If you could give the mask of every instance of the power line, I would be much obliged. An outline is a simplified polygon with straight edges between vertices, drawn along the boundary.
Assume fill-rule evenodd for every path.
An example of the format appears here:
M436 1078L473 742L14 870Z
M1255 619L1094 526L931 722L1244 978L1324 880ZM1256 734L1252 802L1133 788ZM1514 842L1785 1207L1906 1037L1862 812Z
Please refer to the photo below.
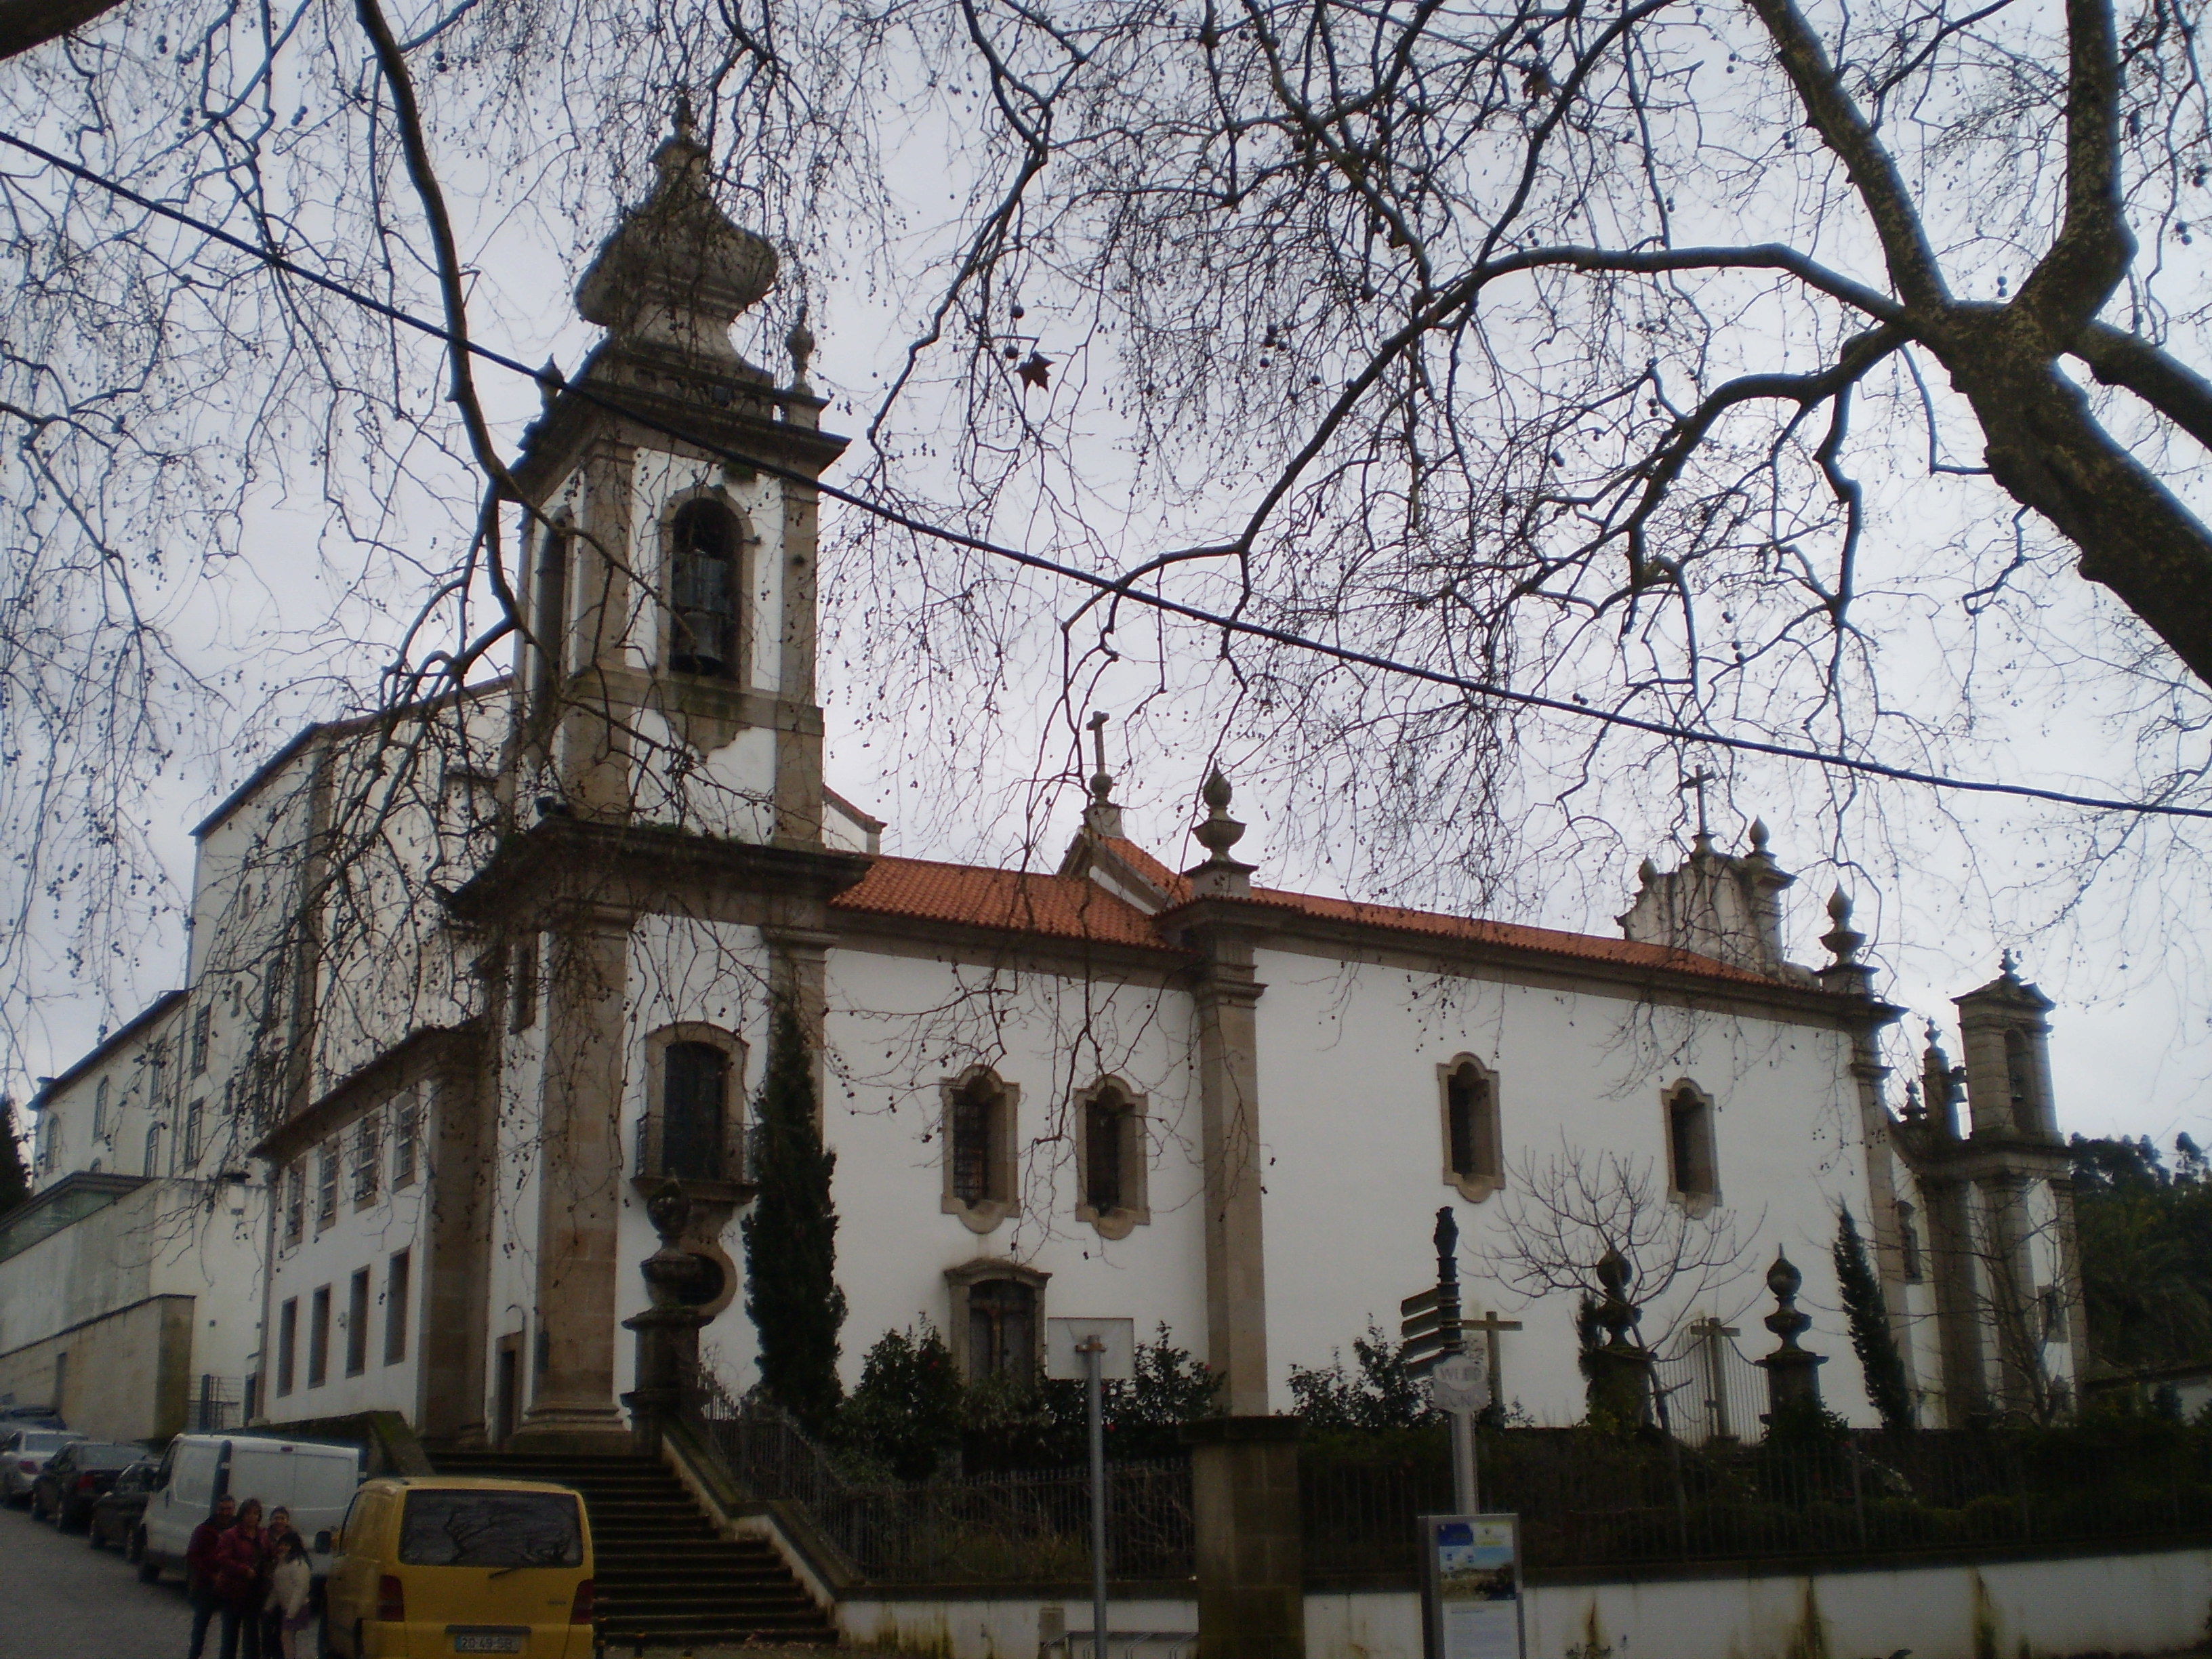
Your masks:
M658 432L775 477L814 489L823 495L914 533L1046 573L1148 608L1237 635L1458 691L1467 696L1547 712L1670 740L1802 762L1858 775L1960 792L1995 795L2148 817L2212 820L2212 809L2091 795L2028 785L1960 778L1772 740L1729 735L1524 691L1333 643L1136 589L1127 581L935 524L805 474L727 447L563 377L550 368L539 370L472 340L465 346L470 355ZM0 131L0 142L157 216L168 219L356 305L451 346L447 329L298 264L290 258L157 200L11 133Z

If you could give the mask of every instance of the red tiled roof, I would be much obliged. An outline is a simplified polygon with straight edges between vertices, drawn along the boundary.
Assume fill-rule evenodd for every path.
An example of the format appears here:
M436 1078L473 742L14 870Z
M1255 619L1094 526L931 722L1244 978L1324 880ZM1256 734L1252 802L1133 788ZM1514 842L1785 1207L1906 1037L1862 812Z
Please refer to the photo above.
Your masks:
M1144 912L1089 879L884 856L878 858L863 880L831 901L836 909L1003 930L1028 935L1080 939L1161 950L1165 945Z
M1152 918L1090 878L880 856L862 880L831 902L835 909L1157 950L1171 949ZM1657 945L1267 889L1254 889L1253 900L1322 921L1762 986L1778 981L1696 953ZM1113 837L1103 844L1181 904L1189 897L1189 884L1133 842Z
M1124 837L1101 837L1097 842L1159 891L1171 904L1187 902L1191 895L1188 879L1171 870L1139 844Z
M1483 943L1762 985L1777 983L1769 977L1692 952L1662 945L1437 913L1256 888L1253 897L1318 918L1470 942Z

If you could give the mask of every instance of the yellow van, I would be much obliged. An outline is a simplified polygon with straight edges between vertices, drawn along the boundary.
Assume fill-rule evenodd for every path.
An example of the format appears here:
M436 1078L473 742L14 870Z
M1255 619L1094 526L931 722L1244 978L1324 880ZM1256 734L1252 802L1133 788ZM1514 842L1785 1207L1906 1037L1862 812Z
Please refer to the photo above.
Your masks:
M589 1659L592 1652L593 1553L584 1504L575 1491L555 1485L491 1479L422 1477L373 1479L360 1486L334 1542L324 1613L328 1650L352 1659L483 1654L524 1655L532 1659Z

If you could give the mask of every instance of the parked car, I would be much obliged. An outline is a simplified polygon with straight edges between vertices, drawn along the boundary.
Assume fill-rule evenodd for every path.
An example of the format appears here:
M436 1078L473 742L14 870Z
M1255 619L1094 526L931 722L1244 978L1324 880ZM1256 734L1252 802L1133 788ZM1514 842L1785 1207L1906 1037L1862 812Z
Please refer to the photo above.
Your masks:
M13 1429L0 1437L0 1501L12 1504L27 1501L33 1483L52 1454L85 1437L69 1431L41 1428Z
M588 1659L594 1650L592 1544L582 1499L574 1490L550 1484L491 1479L409 1477L374 1479L362 1486L338 1534L325 1601L325 1650L352 1659L391 1653L512 1653L543 1659Z
M159 1468L158 1461L143 1455L118 1474L108 1490L100 1494L91 1509L87 1527L88 1543L93 1549L104 1549L113 1544L122 1547L128 1559L137 1560L139 1525Z
M172 1567L181 1571L191 1533L225 1492L240 1501L258 1498L266 1512L282 1505L289 1510L294 1528L308 1540L338 1524L360 1484L362 1455L359 1448L347 1444L239 1433L179 1435L164 1453L134 1539L139 1577L150 1583ZM313 1567L319 1579L328 1572L327 1553L318 1551Z
M34 1518L52 1521L59 1530L67 1530L88 1518L97 1498L112 1486L122 1471L143 1457L144 1448L136 1444L78 1440L53 1453L33 1483L30 1505Z
M17 1427L37 1427L61 1430L68 1428L65 1420L51 1406L0 1406L0 1432Z

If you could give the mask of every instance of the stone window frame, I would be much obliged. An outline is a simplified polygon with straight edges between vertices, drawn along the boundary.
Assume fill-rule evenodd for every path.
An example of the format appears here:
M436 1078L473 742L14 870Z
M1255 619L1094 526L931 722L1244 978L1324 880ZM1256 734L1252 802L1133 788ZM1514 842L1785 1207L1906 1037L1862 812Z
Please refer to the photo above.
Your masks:
M286 1398L294 1393L296 1381L299 1325L299 1297L286 1298L280 1305L276 1357L276 1395Z
M681 1042L699 1042L721 1049L729 1063L728 1091L725 1100L722 1138L724 1176L716 1182L686 1176L685 1186L697 1196L737 1195L734 1190L746 1180L746 1116L748 1044L734 1032L708 1021L678 1021L656 1028L645 1037L645 1097L636 1125L633 1146L634 1180L648 1187L656 1186L663 1177L661 1163L665 1121L665 1054L670 1047Z
M1904 1282L1908 1285L1923 1283L1925 1279L1924 1243L1918 1229L1918 1209L1911 1201L1899 1200L1894 1206L1899 1241L1900 1270Z
M1094 1226L1102 1237L1113 1241L1126 1237L1138 1225L1149 1224L1149 1099L1116 1075L1104 1075L1072 1097L1073 1137L1076 1147L1077 1201L1074 1212L1077 1220ZM1090 1115L1093 1107L1109 1097L1118 1100L1121 1201L1103 1212L1091 1201Z
M1717 1106L1713 1096L1692 1079L1682 1076L1661 1091L1661 1121L1668 1185L1668 1201L1681 1206L1691 1216L1700 1217L1711 1212L1722 1200L1722 1184L1718 1167L1717 1121ZM1676 1105L1686 1092L1703 1109L1698 1121L1703 1156L1709 1181L1702 1187L1685 1187L1676 1130Z
M941 1212L958 1216L973 1232L988 1235L1008 1218L1018 1216L1017 1136L1021 1086L1001 1077L994 1067L978 1062L956 1076L940 1078ZM975 1084L987 1080L995 1088L991 1110L992 1149L988 1163L988 1190L986 1197L972 1202L959 1198L955 1192L954 1115L957 1101Z
M656 675L678 686L744 690L753 684L756 557L762 541L748 513L723 483L703 482L671 494L661 504L658 517L658 561L654 593L656 617L653 659ZM733 525L736 553L733 581L735 660L720 675L705 675L676 669L674 626L675 521L684 508L698 501L709 501L729 514Z
M1443 1182L1455 1188L1464 1200L1479 1204L1505 1186L1500 1084L1497 1071L1473 1053L1462 1052L1437 1065L1437 1107L1441 1150L1440 1176ZM1474 1069L1486 1090L1486 1104L1480 1109L1488 1126L1497 1167L1492 1171L1462 1172L1454 1166L1451 1087L1454 1078L1468 1066Z
M978 1258L945 1270L949 1301L948 1346L960 1376L975 1381L971 1365L969 1295L975 1285L989 1282L1014 1282L1026 1285L1034 1294L1033 1369L1041 1376L1043 1364L1046 1327L1046 1290L1051 1275L1050 1272L1004 1258Z

